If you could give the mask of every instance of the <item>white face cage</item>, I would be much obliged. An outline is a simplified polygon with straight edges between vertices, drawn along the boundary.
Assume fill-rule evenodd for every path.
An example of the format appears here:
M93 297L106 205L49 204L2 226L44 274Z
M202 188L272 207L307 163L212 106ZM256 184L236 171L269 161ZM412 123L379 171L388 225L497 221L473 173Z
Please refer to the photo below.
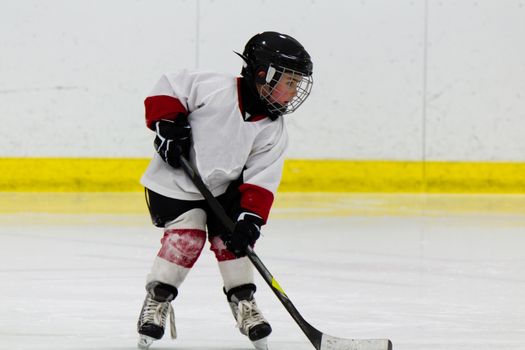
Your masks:
M261 98L265 100L268 104L268 110L272 113L278 112L282 115L288 114L294 112L307 98L311 91L313 83L312 75L308 76L303 74L298 71L281 67L270 66L266 76L266 83L261 87L260 94Z

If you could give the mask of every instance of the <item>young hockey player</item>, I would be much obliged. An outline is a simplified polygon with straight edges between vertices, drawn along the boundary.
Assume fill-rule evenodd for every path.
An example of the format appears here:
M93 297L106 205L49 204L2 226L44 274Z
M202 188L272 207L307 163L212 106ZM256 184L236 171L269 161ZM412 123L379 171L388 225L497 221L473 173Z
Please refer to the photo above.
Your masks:
M171 303L177 296L180 287L201 253L207 239L216 258L224 284L223 289L241 333L247 336L257 349L267 349L267 338L271 331L270 324L263 316L254 299L255 287L252 264L245 255L247 245L253 246L259 237L261 226L266 223L281 176L288 139L282 116L296 110L309 95L312 85L312 64L310 56L301 44L290 36L274 32L263 32L252 37L247 43L241 56L244 62L240 77L228 76L212 73L183 71L162 76L145 102L147 127L156 132L154 143L156 153L141 180L146 189L146 197L153 224L164 229L161 245L146 282L147 293L138 321L139 347L148 348L153 341L162 338L169 313L172 337L176 336L173 312ZM235 222L234 232L228 232L214 215L198 190L180 167L179 155L185 156L196 167L204 182Z

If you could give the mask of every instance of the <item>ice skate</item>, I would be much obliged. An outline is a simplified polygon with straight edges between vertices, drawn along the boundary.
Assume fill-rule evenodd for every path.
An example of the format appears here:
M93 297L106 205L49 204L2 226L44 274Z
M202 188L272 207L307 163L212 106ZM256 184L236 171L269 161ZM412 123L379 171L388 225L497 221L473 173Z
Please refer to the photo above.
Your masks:
M144 350L148 349L155 340L159 340L163 336L167 318L169 313L170 319L170 331L172 339L176 339L176 333L174 313L170 302L177 296L177 289L169 285L159 282L151 282L146 286L147 292L137 325L139 336L138 347Z
M237 326L242 334L247 336L257 350L268 350L267 339L272 330L270 325L264 317L258 307L253 296L256 288L252 283L234 288L227 293L227 298L233 314L237 322Z
M256 350L268 350L268 338L266 337L259 340L253 341L251 341Z

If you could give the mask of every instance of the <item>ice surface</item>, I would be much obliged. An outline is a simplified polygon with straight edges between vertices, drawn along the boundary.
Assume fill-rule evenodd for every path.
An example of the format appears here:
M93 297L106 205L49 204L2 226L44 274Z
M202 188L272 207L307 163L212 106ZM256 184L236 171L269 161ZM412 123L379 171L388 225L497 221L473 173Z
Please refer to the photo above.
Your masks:
M334 336L353 338L391 338L396 350L525 349L525 223L524 196L453 197L367 196L305 197L289 195L281 197L255 250L303 316L318 329ZM136 348L135 325L144 296L144 279L159 247L161 232L150 224L146 213L88 214L54 211L54 213L17 211L0 214L0 349L96 349L119 350ZM150 349L209 350L251 349L250 343L237 331L222 289L218 270L211 251L206 249L187 279L174 303L179 339L173 341L167 336ZM274 330L270 340L270 350L314 349L263 281L258 277L257 301Z

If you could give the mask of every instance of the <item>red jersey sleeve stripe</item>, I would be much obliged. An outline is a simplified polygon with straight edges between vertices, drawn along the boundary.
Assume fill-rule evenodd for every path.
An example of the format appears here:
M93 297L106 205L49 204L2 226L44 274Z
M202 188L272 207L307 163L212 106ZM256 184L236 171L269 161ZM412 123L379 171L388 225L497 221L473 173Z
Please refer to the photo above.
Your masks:
M157 96L151 96L146 98L144 102L145 107L145 111L146 123L149 129L154 129L153 124L157 121L164 119L171 120L175 120L177 116L181 113L187 115L188 112L180 100L174 97L165 95L159 95Z
M241 208L248 210L262 217L265 223L267 221L272 204L273 204L274 196L272 192L264 188L251 184L242 184L239 188L241 195Z

